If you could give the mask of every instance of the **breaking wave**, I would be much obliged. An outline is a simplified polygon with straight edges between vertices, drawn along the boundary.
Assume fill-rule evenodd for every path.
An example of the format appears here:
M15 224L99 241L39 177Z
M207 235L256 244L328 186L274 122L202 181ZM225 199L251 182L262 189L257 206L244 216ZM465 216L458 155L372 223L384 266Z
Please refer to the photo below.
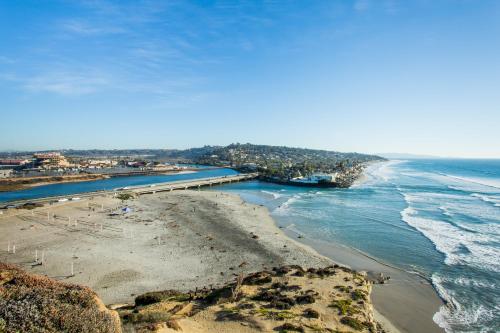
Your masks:
M468 231L442 220L428 218L420 216L418 211L410 206L401 211L402 220L422 233L427 238L432 241L436 249L440 252L445 255L445 263L448 265L470 265L484 269L500 272L500 250L493 244L498 240L489 235Z
M498 305L494 306L493 308L489 308L477 302L470 302L466 307L457 301L455 293L450 287L446 288L444 284L459 284L463 282L461 278L453 280L445 278L437 274L433 274L431 278L433 286L445 303L433 317L433 320L448 333L453 332L457 330L471 332L493 332L487 328L490 322L495 319L496 314L500 309Z
M493 196L489 196L482 194L476 193L472 193L471 196L474 197L478 198L484 202L493 204L496 207L500 207L500 197Z
M273 199L278 199L278 198L282 197L282 194L281 194L274 192L265 190L261 190L262 193L269 195L273 197Z

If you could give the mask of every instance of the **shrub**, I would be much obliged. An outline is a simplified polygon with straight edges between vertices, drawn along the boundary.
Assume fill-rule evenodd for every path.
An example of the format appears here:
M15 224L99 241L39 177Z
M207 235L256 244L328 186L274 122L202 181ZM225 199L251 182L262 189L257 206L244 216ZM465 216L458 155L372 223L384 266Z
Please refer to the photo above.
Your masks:
M344 315L348 314L350 315L354 314L358 312L352 305L351 307L351 300L334 300L330 306L331 307L336 308L339 310L339 314Z
M135 298L135 306L142 306L157 303L164 301L174 301L183 302L191 299L191 295L172 290L166 290L164 291L150 292L140 295Z
M279 311L271 310L263 308L257 309L257 313L270 319L279 320L291 319L295 317L295 314L289 311Z
M121 193L116 196L116 198L117 198L123 201L128 200L134 198L134 195L130 193Z
M309 318L319 318L319 312L311 308L307 308L309 309L305 309L303 313L305 314L303 315Z
M286 323L274 329L277 330L281 332L291 332L289 331L298 332L304 332L304 328L290 323Z
M351 327L357 330L361 330L365 327L358 319L351 317L344 317L339 321L343 324Z
M131 323L155 323L168 321L171 317L171 314L166 312L140 312L138 313L130 313L124 316L123 319L128 322Z
M122 331L119 318L115 312L107 310L94 292L88 288L56 281L46 277L28 274L15 266L0 263L0 282L9 281L0 285L0 317L4 323L0 322L0 332L4 333L27 332L42 332L47 333L58 332L75 333L79 332L118 333Z
M362 290L356 289L355 291L351 293L351 298L356 301L357 300L366 300L367 296L367 292L366 292Z
M0 333L4 333L6 329L6 324L4 319L2 318L0 318Z

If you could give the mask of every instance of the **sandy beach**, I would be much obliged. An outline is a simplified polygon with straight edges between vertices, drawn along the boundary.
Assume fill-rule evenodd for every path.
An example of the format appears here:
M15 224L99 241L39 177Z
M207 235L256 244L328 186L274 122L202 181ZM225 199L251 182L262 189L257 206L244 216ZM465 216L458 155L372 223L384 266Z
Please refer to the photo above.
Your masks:
M423 280L380 264L366 257L330 244L319 244L306 239L297 240L297 236L286 229L284 233L270 216L267 208L246 203L237 195L214 191L175 191L141 196L127 201L121 201L109 195L49 205L31 210L9 210L0 217L0 261L15 264L31 273L40 274L59 280L84 285L93 288L106 304L133 303L135 296L146 292L172 289L188 291L207 286L219 287L232 280L241 273L245 274L291 264L307 267L324 267L333 263L331 259L357 270L363 270L377 274L381 272L392 278L388 285L374 285L372 297L376 307L375 317L387 331L416 332L441 332L432 321L432 316L441 303L430 286ZM127 206L130 212L122 211Z
M198 287L222 284L232 279L241 272L250 272L287 264L297 264L307 267L326 266L330 261L284 235L275 225L266 208L246 204L238 196L217 192L199 191L179 191L166 194L147 195L124 202L109 196L101 196L88 200L55 204L32 210L8 210L0 220L0 261L16 264L32 273L43 274L53 278L88 286L97 292L106 304L131 302L135 295L149 291L168 289L193 290ZM40 261L43 254L44 265L34 265L36 255ZM132 211L126 214L121 211L126 205ZM70 276L72 265L74 276Z

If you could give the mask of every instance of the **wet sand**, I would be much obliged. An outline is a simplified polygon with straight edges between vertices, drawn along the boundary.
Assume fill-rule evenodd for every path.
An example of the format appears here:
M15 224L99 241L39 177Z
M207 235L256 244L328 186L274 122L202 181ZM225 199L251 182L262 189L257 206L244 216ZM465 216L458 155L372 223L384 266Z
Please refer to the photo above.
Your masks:
M401 332L415 333L428 332L444 332L432 319L443 303L429 282L425 279L415 274L411 274L377 261L353 249L337 244L322 242L302 236L299 240L296 233L288 229L284 229L286 234L313 248L319 253L330 258L338 263L359 271L366 271L369 276L378 277L379 272L391 278L384 284L374 284L371 296L378 321L385 323L386 327L392 325Z

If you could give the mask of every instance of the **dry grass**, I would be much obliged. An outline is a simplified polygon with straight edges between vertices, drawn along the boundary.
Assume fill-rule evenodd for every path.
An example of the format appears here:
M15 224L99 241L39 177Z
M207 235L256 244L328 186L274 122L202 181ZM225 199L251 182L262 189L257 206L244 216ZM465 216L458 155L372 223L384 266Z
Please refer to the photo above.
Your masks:
M0 263L0 322L4 327L2 333L27 332L41 333L60 332L75 333L80 332L117 333L121 332L120 322L116 313L106 309L95 293L88 288L56 281L43 276L31 275L12 265Z
M356 283L352 280L353 272L341 267L330 267L305 270L297 266L283 266L272 270L253 273L246 276L238 275L234 281L215 289L204 289L195 294L189 299L175 299L182 294L171 290L146 294L138 297L135 307L119 309L125 324L131 326L137 331L146 330L152 331L166 322L171 329L189 332L192 327L197 332L209 332L230 333L239 331L250 332L301 332L305 333L322 332L380 332L371 315L371 306L369 302L369 282L362 277ZM337 294L339 290L345 291L340 299ZM343 282L345 278L349 278L350 282ZM188 311L177 311L180 309L188 309Z

